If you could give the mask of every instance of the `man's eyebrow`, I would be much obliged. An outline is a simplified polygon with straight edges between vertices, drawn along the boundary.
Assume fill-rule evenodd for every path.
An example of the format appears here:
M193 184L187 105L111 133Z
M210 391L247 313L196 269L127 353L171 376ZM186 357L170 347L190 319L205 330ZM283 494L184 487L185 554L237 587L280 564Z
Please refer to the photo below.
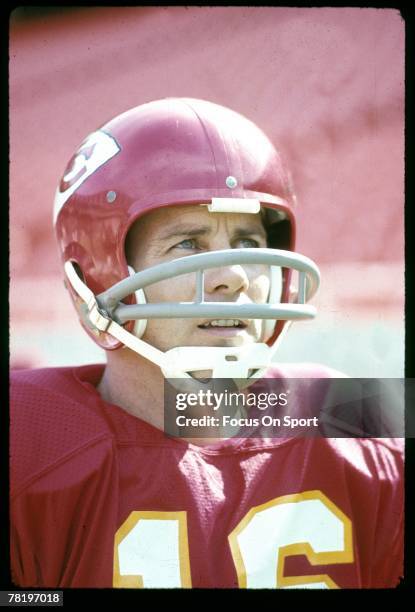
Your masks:
M210 229L208 226L198 226L181 224L169 228L163 233L158 236L158 239L163 240L169 239L174 237L189 236L194 236L205 235L209 233Z
M240 236L259 235L261 235L266 236L266 232L265 228L261 225L255 225L255 227L246 227L236 228L235 233L236 234Z
M211 226L190 225L188 226L181 224L168 228L165 232L158 236L158 240L167 240L173 238L186 236L191 237L207 235L211 232ZM266 237L266 231L261 224L250 227L236 227L233 231L234 236L242 237L256 235Z

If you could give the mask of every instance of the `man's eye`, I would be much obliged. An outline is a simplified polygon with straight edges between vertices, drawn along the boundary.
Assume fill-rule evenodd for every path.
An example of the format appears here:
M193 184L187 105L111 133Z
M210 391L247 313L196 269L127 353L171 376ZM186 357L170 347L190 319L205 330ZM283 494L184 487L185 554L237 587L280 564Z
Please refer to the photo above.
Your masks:
M248 238L241 238L235 242L235 247L233 248L257 248L260 246L258 241L254 239Z
M197 248L196 240L192 239L186 239L175 245L174 246L173 248L186 249L193 249Z

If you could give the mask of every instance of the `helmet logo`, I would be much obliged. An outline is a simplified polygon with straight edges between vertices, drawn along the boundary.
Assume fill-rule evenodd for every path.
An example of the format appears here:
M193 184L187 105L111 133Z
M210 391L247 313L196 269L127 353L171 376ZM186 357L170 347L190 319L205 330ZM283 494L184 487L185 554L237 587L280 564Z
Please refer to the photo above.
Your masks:
M96 144L93 144L89 146L82 146L76 154L71 159L67 167L66 173L64 175L61 180L59 188L61 192L65 191L83 175L86 171L86 163L91 157Z
M107 161L113 157L120 151L120 147L113 137L106 133L101 131L96 131L88 136L71 159L65 171L55 196L54 209L54 223L60 211L68 199L85 180Z
M231 189L236 187L237 185L237 180L236 178L232 176L228 176L226 179L226 183L227 187Z

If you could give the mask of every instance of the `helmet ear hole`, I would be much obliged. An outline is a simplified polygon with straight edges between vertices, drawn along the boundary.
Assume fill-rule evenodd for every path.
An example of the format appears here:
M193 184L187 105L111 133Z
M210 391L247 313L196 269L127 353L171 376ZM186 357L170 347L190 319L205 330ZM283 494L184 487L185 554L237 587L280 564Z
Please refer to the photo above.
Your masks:
M78 276L82 281L83 282L85 282L84 276L80 267L78 263L73 261L72 264L74 269Z
M140 319L135 321L134 325L133 330L134 335L141 339L145 331L147 324L147 319ZM136 304L146 304L146 298L143 289L138 289L135 293ZM133 267L128 264L128 271L130 276L132 276L136 273Z
M269 247L278 249L287 250L291 250L291 235L292 233L290 221L288 219L273 223L267 227L267 242Z

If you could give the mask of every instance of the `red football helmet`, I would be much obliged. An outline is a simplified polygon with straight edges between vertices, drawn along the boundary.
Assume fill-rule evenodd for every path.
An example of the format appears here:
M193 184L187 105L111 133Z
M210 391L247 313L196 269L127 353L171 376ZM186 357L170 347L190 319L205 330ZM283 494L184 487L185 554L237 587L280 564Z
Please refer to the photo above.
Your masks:
M206 101L187 98L167 98L138 106L116 117L86 138L67 165L55 197L54 218L56 233L72 299L78 307L82 324L90 336L104 349L115 349L130 342L125 339L133 332L137 338L143 333L146 318L165 315L157 314L145 300L139 273L129 270L125 252L126 237L132 225L139 217L156 208L194 204L207 205L210 211L264 212L268 234L268 255L260 261L271 263L283 270L283 287L269 300L279 304L256 306L255 318L269 319L267 347L274 347L287 320L313 317L316 310L304 303L318 287L318 269L309 259L294 253L295 239L294 195L280 156L264 133L252 122L230 109ZM300 271L299 299L295 304L288 303L291 267ZM217 260L206 254L181 258L182 261L198 258L191 270L217 266ZM175 310L176 316L199 317L203 306L200 299L187 310ZM222 265L226 265L229 254L235 259L235 250L220 252ZM139 348L145 343L141 341L132 348L144 354ZM178 273L174 266L165 276ZM268 312L258 310L268 306Z

